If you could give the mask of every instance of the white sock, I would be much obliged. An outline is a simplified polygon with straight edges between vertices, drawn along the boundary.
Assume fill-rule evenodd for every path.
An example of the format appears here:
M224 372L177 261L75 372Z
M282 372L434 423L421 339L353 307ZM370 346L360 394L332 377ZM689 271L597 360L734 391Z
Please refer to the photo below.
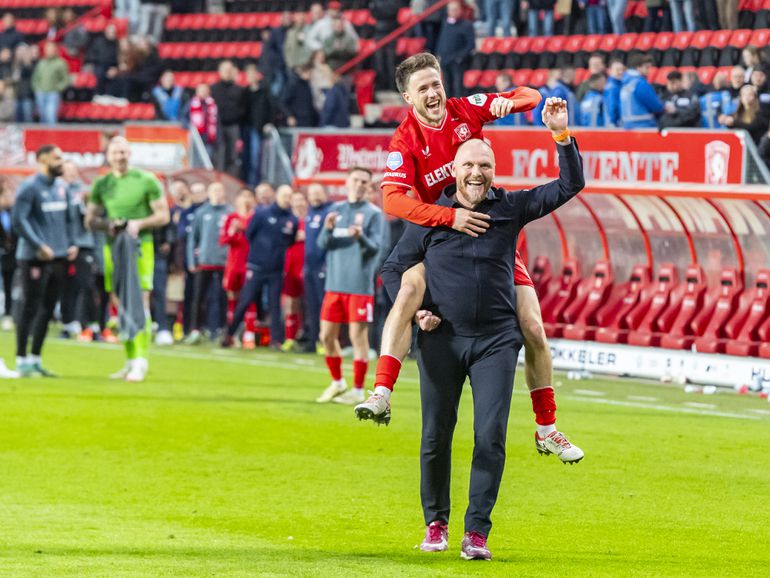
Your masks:
M386 400L390 401L391 396L391 392L392 393L390 389L384 386L376 386L374 389L374 393L380 395L382 395Z
M35 355L28 355L27 358L27 362L31 364L37 364L41 363L41 356Z
M27 358L28 357L21 356L17 356L16 359L16 367L18 368L22 365L28 363Z
M544 438L551 433L557 431L555 424L547 425L541 425L537 424L537 432L540 437Z
M337 387L342 386L346 388L348 387L344 378L342 378L338 380L333 380L334 385L339 386Z

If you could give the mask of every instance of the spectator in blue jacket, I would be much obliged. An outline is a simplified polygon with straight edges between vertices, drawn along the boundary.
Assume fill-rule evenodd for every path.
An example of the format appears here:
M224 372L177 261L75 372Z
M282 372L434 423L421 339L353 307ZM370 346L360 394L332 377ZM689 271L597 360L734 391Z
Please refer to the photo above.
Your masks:
M504 117L496 119L493 124L497 126L530 126L531 124L530 120L527 116L527 113L520 113L510 114ZM501 72L497 75L496 82L496 91L499 93L509 92L515 89L511 75L506 72Z
M320 119L319 126L324 127L349 128L350 124L350 91L345 81L337 75L335 75L335 82L333 86L325 91L325 96L324 105L320 115Z
M174 121L179 121L181 117L181 113L184 108L183 104L184 96L184 89L180 86L175 85L174 73L170 70L166 70L162 74L158 84L152 89L152 95L156 108L156 116L159 120Z
M717 129L727 128L718 121L720 115L727 115L735 113L735 106L729 88L729 82L726 74L722 72L718 72L714 77L713 82L713 90L700 98L701 118L700 126L704 128Z
M604 100L604 91L606 83L606 77L602 74L598 73L592 75L589 79L589 89L581 102L577 116L577 124L581 126L595 128L602 128L608 125L607 112Z
M609 124L613 126L620 126L620 91L622 84L622 79L626 70L624 63L620 60L614 60L610 63L607 81L604 92L604 98Z
M472 23L462 18L462 6L459 1L453 0L447 6L447 16L442 25L439 35L435 52L441 63L444 82L448 97L460 97L464 95L463 77L467 61L471 53L475 48L475 33Z
M633 54L629 60L629 69L623 77L620 93L621 117L622 127L626 129L649 128L658 128L657 117L664 112L664 105L646 78L652 65L653 60L651 56L643 54ZM674 112L673 105L668 108L665 112Z
M541 114L546 100L551 97L560 98L567 102L567 109L575 111L578 109L575 96L573 92L563 81L563 69L553 69L549 71L548 79L545 86L541 87L539 91L543 97L538 105L533 111L532 115L535 126L543 126L542 118Z

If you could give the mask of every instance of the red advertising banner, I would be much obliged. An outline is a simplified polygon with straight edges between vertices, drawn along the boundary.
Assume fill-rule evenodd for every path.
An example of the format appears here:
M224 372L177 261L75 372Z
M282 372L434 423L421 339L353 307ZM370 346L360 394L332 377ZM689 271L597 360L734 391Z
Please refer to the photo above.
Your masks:
M66 159L73 161L82 169L104 166L104 152L108 139L117 134L124 134L131 143L133 163L144 168L154 170L177 170L188 166L188 150L189 136L187 130L177 126L138 124L128 124L124 126L106 126L82 128L70 127L66 128L22 125L8 125L0 126L0 167L36 167L35 153L43 144L55 144L61 148Z
M745 152L742 134L729 131L712 132L702 131L670 131L663 134L651 131L581 131L575 131L584 160L584 167L587 180L618 181L626 185L643 184L697 183L704 184L741 184ZM293 162L298 183L304 184L313 180L339 181L351 166L363 166L384 173L391 131L352 132L347 133L299 132L296 136ZM558 173L558 158L550 134L545 130L511 130L490 128L484 131L496 152L497 164L496 172L499 179L532 180L555 178Z

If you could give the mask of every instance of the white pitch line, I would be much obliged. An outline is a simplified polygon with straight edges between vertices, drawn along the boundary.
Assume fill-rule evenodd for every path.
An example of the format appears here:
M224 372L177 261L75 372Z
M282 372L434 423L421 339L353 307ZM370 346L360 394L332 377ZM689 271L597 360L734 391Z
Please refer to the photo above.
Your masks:
M717 406L714 404L703 403L695 402L684 402L684 406L685 405L696 408L709 409L715 409Z
M590 390L584 389L576 389L572 392L579 395L597 397L601 397L606 395L606 393L601 391Z
M755 413L762 415L766 415L770 416L770 410L756 409L748 409L747 411Z
M630 395L628 396L627 396L629 400L643 402L655 402L659 401L659 398L654 397L640 396Z
M190 353L178 350L174 351L155 348L152 351L152 356L156 356L233 363L251 366L280 368L285 370L317 373L326 375L329 371L325 368L293 365L293 358L288 358L283 362L262 361L258 359L244 359L234 353L230 354L219 355L203 353ZM639 408L670 413L677 413L751 420L761 420L760 416L704 410L684 407L674 407L659 405L584 396L563 396L564 398L585 403L595 403L614 406ZM117 350L122 349L115 345L98 343L81 343L73 341L60 341L59 344L72 346L81 348L94 347ZM400 381L419 383L418 379L402 377ZM752 410L758 413L765 410Z
M703 410L693 408L665 406L608 399L566 396L567 399L589 403L594 403L624 407L628 407L666 412L730 418L750 420L757 420L762 418L754 416L734 413Z

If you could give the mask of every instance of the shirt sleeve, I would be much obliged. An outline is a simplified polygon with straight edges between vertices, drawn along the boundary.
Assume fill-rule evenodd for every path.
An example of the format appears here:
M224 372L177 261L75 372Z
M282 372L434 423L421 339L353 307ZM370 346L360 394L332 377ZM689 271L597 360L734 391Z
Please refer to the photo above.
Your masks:
M95 204L99 205L103 205L102 191L102 187L103 179L99 178L94 181L89 198L89 201Z
M383 248L383 228L384 220L382 212L375 210L366 228L359 238L359 242L364 249L365 258L375 258Z
M13 226L20 236L26 240L36 252L46 242L40 237L31 224L30 217L33 207L33 199L32 188L29 186L25 186L20 189L15 202L12 213L12 220Z
M161 185L156 176L151 173L146 173L146 192L149 203L159 199L163 197L163 191Z
M506 98L512 101L514 105L511 114L521 112L525 112L534 109L542 99L540 92L534 89L527 87L519 87L510 91L502 93L481 93L458 99L464 111L483 123L490 122L498 118L490 112L490 107L495 98L500 97Z
M387 184L383 186L383 205L385 212L393 216L404 219L418 225L429 227L446 226L451 227L454 222L454 209L422 202L410 195L410 188L402 185Z
M559 165L560 170L558 179L532 189L505 194L508 209L519 224L519 228L523 228L527 223L540 218L554 211L578 194L585 186L582 160L575 139L568 145L557 145Z

